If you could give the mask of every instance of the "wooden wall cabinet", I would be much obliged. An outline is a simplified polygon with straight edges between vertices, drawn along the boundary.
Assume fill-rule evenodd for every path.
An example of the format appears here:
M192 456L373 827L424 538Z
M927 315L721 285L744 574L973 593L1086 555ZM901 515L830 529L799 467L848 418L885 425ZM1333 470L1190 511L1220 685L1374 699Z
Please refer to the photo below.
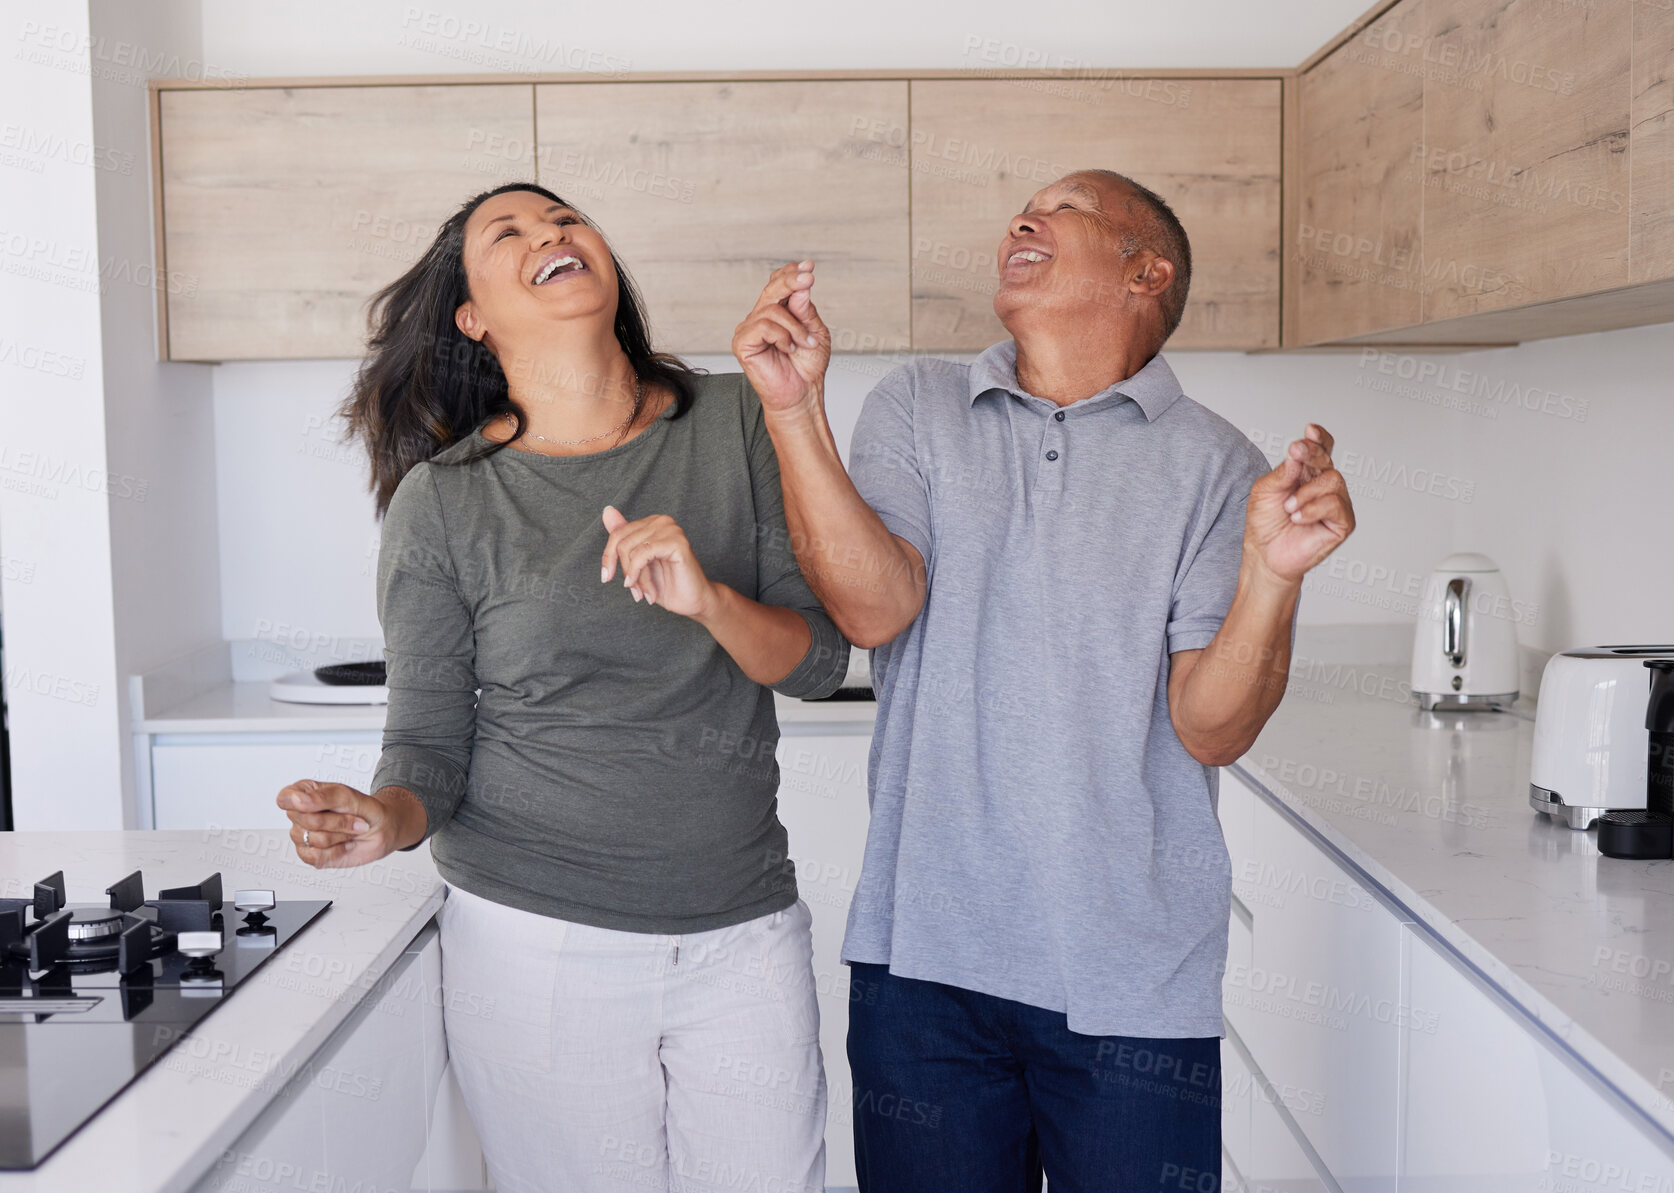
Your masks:
M535 179L571 201L599 224L643 291L658 346L680 353L722 353L774 267L806 257L818 261L820 305L839 352L977 350L1005 337L992 311L996 247L1010 218L1039 187L1083 165L1118 168L1157 190L1175 206L1194 241L1193 294L1170 348L1276 348L1278 327L1282 81L1269 77L1054 79L779 78L400 85L348 83L247 88L163 88L158 95L161 248L170 277L164 347L171 360L356 357L364 352L367 300L418 257L442 220L475 191L516 179Z
M1422 76L1402 68L1400 53L1388 47L1402 45L1420 26L1421 4L1413 0L1298 79L1299 175L1290 181L1298 192L1298 221L1290 253L1291 282L1296 288L1296 316L1309 341L1337 339L1386 327L1411 325L1422 321L1419 248L1423 190L1416 164L1424 142Z
M171 360L358 357L364 353L367 299L417 260L441 224L471 193L501 181L534 141L529 85L333 86L165 90L160 93L162 224L166 270L166 352Z
M1423 318L1426 322L1619 287L1628 284L1628 159L1630 23L1634 5L1531 5L1525 0L1422 0L1425 52L1437 65L1425 75L1423 161Z
M650 82L541 84L536 87L539 181L582 208L602 228L644 292L657 342L680 352L728 353L734 329L753 306L773 268L806 258L816 260L818 303L839 351L896 351L908 348L907 173L901 160L875 152L866 130L907 128L907 83L901 80Z
M1276 79L1110 78L1048 81L1023 79L915 80L912 84L912 191L913 349L973 352L1007 337L991 306L997 283L996 253L1010 219L1038 189L1076 168L1114 168L1160 194L1175 209L1191 240L1195 272L1181 326L1169 342L1170 349L1245 349L1278 346L1282 84Z
M1633 12L1630 134L1631 156L1629 182L1629 262L1631 282L1644 283L1674 277L1674 6L1652 3L1631 4Z
M1188 228L1195 260L1190 300L1169 349L1251 350L1350 345L1486 345L1674 320L1674 23L1665 0L1576 4L1557 0L1401 0L1369 15L1298 70L1088 76L1086 72L838 72L749 76L427 81L297 80L237 89L159 81L156 99L164 355L185 360L359 357L364 351L367 300L421 254L441 220L480 188L534 178L573 201L602 227L644 292L658 346L679 353L723 353L773 267L810 256L819 263L820 301L838 352L977 352L1006 335L993 311L998 247L1010 219L1040 187L1079 167L1114 168L1163 194Z
M1674 20L1657 4L1534 4L1524 0L1401 0L1300 73L1296 90L1295 222L1287 246L1287 286L1294 290L1286 346L1361 343L1460 345L1499 343L1674 320Z

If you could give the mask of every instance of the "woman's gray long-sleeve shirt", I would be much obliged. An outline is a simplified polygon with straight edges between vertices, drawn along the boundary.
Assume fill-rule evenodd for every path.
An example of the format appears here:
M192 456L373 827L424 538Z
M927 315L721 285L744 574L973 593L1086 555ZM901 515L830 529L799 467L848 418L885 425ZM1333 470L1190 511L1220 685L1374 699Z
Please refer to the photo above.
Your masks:
M757 397L738 373L699 377L690 410L678 419L664 415L628 443L587 456L547 457L507 448L474 463L455 463L486 443L475 433L402 478L384 522L376 581L390 692L383 749L372 787L408 787L426 807L433 855L445 879L475 894L528 911L620 931L680 934L734 925L795 903L795 876L776 811L778 730L771 691L792 696L829 695L845 674L849 648L806 585L789 544L776 459ZM809 622L813 640L806 656L772 691L750 680L701 624L634 599L620 580L599 581L606 504L633 520L664 513L678 521L707 575L762 603L794 609Z

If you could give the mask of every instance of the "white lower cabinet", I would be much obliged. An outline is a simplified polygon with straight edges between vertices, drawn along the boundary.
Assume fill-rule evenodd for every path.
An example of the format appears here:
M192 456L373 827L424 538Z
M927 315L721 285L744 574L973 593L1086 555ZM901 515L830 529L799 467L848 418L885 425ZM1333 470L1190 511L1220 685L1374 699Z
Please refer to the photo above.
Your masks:
M1259 1094L1252 1099L1251 1116L1251 1149L1248 1167L1243 1173L1246 1193L1335 1193L1295 1135L1279 1109L1278 1098Z
M811 911L814 965L821 1021L820 1038L827 1084L826 1187L840 1189L857 1185L853 1152L852 1085L846 1050L850 985L848 968L841 963L841 947L850 905L860 873L868 824L867 769L871 725L856 724L850 734L799 735L787 724L776 754L780 769L778 814L787 831L790 860L795 869L799 894Z
M1403 1093L1405 1120L1403 1193L1522 1193L1527 1190L1613 1193L1674 1190L1674 1150L1666 1150L1578 1065L1513 1017L1514 1013L1473 974L1415 933L1410 943L1410 978L1413 1003L1438 1009L1433 1025L1415 1023L1408 1033Z
M281 788L304 777L341 783L366 791L381 752L381 731L366 730L330 734L282 733L159 735L151 739L151 780L155 829L284 828L290 824L274 801Z
M1248 1056L1239 1056L1230 1037L1223 1049L1225 1143L1230 1170L1252 1191L1344 1190L1353 1193L1662 1193L1674 1190L1674 1147L1482 978L1322 848L1308 832L1232 772L1222 772L1220 813L1232 860L1235 895L1224 996L1227 1024ZM1246 1144L1239 1082L1251 1070Z
M1251 1170L1251 1115L1253 1098L1254 1076L1240 1044L1230 1033L1221 1046L1222 1086L1222 1144L1228 1166L1226 1174L1228 1188L1236 1187L1239 1178Z
M1238 1028L1254 1060L1345 1193L1388 1193L1396 1188L1399 1151L1397 1133L1398 1028L1406 1012L1402 995L1400 919L1291 822L1234 776L1224 776L1222 801L1230 815L1248 818L1248 856L1233 858L1234 890L1253 923L1250 965L1240 968L1230 953L1225 993L1227 1018ZM1235 943L1241 928L1236 915L1231 931Z
M312 1058L288 1075L265 1109L198 1183L192 1193L251 1193L305 1190L480 1190L485 1186L480 1151L466 1121L462 1129L442 1091L453 1094L442 1027L440 950L435 929L429 925Z

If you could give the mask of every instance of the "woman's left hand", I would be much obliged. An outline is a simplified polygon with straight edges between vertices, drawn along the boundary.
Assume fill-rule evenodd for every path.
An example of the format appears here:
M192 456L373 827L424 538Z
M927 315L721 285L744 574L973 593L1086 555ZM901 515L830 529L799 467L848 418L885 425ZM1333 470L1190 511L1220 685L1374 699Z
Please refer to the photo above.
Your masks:
M700 566L682 529L670 516L658 514L631 522L612 505L603 510L603 522L610 535L602 557L601 583L611 580L620 562L625 585L637 601L641 599L687 617L702 618L713 604L713 587Z

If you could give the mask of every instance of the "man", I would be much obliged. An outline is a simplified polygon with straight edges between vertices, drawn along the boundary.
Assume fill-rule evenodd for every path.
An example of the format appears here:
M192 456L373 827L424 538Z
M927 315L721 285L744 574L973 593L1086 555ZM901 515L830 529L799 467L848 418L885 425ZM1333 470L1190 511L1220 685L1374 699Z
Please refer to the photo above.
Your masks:
M994 307L1011 337L967 365L921 358L887 376L868 398L852 441L853 482L843 469L821 404L830 337L811 300L812 261L779 269L734 338L734 351L762 399L780 463L789 530L806 576L843 633L873 652L879 710L870 763L872 819L842 956L852 970L849 1054L854 1076L856 1157L865 1192L1037 1189L1042 1166L1053 1193L1218 1185L1220 986L1227 944L1230 868L1214 810L1215 771L1247 750L1282 698L1301 579L1352 532L1353 512L1325 430L1311 424L1276 469L1231 425L1185 396L1159 350L1181 319L1192 269L1187 235L1163 199L1112 171L1082 171L1040 190L1005 230Z

